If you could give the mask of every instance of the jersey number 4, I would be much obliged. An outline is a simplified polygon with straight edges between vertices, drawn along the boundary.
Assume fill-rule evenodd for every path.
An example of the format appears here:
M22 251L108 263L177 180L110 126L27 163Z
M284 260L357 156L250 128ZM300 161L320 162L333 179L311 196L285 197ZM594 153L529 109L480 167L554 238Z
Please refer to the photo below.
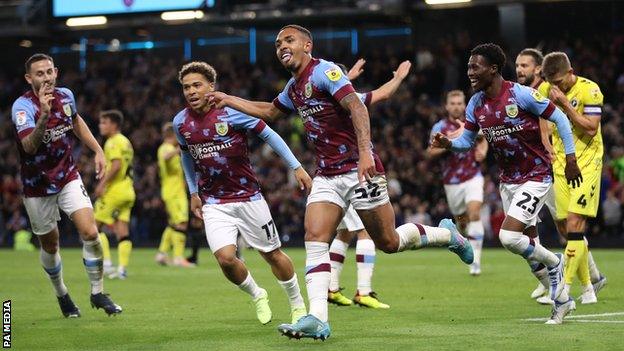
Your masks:
M531 214L535 214L536 207L539 201L539 198L530 194L526 192L524 192L521 194L524 198L517 203L516 205L524 210L525 210ZM533 202L529 205L527 204L531 201Z

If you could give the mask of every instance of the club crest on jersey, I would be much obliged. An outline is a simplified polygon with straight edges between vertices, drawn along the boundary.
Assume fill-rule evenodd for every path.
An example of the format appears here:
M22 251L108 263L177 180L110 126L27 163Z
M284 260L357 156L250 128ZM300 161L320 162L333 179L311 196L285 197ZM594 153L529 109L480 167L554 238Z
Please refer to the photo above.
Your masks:
M518 106L515 104L509 104L511 105L506 105L505 108L507 116L511 118L514 118L518 116Z
M68 117L72 115L72 111L71 106L70 104L64 104L63 106L63 110L66 116L68 116Z
M25 124L26 122L26 111L17 111L16 114L16 124L17 126L21 126Z
M536 90L532 90L530 95L537 101L540 102L542 102L544 99L543 95L541 94Z
M313 92L312 84L313 83L309 82L305 85L304 92L306 98L310 98L311 97Z
M220 122L215 124L215 128L218 135L223 136L227 134L229 129L228 126L227 122Z
M342 76L341 70L338 68L333 68L329 69L324 72L326 76L331 80L329 81L338 81Z

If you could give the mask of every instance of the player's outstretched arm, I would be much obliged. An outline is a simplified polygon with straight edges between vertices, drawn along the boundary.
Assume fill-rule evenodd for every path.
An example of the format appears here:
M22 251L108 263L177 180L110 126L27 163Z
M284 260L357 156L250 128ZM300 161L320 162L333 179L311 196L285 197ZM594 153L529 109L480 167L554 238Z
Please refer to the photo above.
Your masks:
M104 153L101 147L95 138L82 117L78 113L73 119L73 127L74 133L80 141L84 144L91 150L95 153L95 158L94 158L96 175L96 179L103 179L105 176L105 158Z
M347 73L347 78L351 81L352 81L359 77L363 71L363 67L366 62L363 58L359 58L356 62Z
M562 140L566 156L565 176L569 184L574 188L579 187L583 180L581 172L577 164L575 153L575 145L570 123L567 117L559 108L555 108L548 118L550 121L556 124L558 133Z
M601 116L599 115L586 115L579 113L563 93L557 86L551 86L549 93L549 99L558 105L568 117L574 125L582 129L584 133L592 137L596 135L600 124Z
M464 129L463 133L456 139L450 140L445 136L441 133L437 133L433 138L431 145L434 147L439 147L449 149L454 152L464 152L470 150L474 146L478 133L474 131L468 129Z
M265 120L270 121L286 115L271 103L267 102L250 101L239 97L228 95L222 92L215 91L209 93L206 95L211 102L215 104L217 108L229 107L249 115Z
M342 98L340 101L341 106L350 113L356 136L359 154L358 171L358 175L360 182L368 180L377 174L371 148L370 125L370 118L366 107L356 93L352 92Z
M393 72L393 78L378 88L372 91L372 95L370 105L389 99L397 90L403 81L409 73L411 66L411 62L407 60L401 63L398 67L397 70Z
M312 184L312 180L285 142L282 137L267 125L258 135L280 156L295 173L295 177L301 190L309 189L310 191Z
M432 145L428 145L430 146L426 149L426 157L429 159L435 159L448 152L447 148L433 147Z

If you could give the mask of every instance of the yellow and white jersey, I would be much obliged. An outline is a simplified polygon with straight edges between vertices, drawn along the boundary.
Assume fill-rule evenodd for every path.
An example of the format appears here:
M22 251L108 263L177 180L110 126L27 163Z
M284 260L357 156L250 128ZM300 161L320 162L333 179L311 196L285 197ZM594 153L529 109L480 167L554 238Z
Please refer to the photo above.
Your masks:
M584 116L600 116L602 112L603 100L603 96L598 85L594 81L578 76L576 82L566 94L567 98L578 113ZM575 143L577 162L581 169L594 170L601 171L602 166L603 144L600 124L596 135L592 136L585 134L581 128L577 127L571 122L573 136ZM558 133L553 133L552 136L555 153L555 158L553 162L553 170L555 174L564 174L565 164L565 153L563 143ZM549 83L545 82L540 85L538 91L547 97L551 87Z
M158 149L157 155L159 170L159 174L161 182L161 195L163 199L169 199L173 197L182 197L186 199L186 186L182 167L180 154L178 153L167 160L165 158L166 155L176 150L176 146L165 142Z

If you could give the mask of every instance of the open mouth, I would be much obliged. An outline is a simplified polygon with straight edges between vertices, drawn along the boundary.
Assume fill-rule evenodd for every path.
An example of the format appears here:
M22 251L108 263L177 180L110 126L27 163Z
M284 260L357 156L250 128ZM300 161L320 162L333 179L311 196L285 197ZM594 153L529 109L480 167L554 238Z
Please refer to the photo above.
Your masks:
M193 97L189 98L189 104L193 105L197 105L200 101L200 98L198 97Z
M284 53L282 53L280 57L281 62L285 64L289 62L292 58L292 54L288 52Z

